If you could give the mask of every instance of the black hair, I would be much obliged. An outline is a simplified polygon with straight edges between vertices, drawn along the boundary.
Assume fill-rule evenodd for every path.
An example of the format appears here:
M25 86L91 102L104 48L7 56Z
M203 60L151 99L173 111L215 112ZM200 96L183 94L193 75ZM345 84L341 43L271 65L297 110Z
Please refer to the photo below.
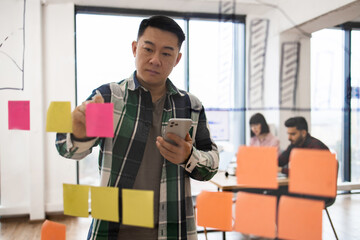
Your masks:
M260 134L267 133L269 133L269 127L264 116L260 113L255 113L250 119L249 123L250 125L255 124L260 124L261 126L261 130ZM250 133L251 137L256 136L250 128Z
M289 118L289 119L285 121L285 126L288 127L296 127L297 130L306 130L308 133L308 125L306 119L303 117L299 116L297 117Z
M139 39L144 33L147 27L151 26L152 27L156 28L173 33L177 36L178 40L178 46L180 50L182 44L185 39L185 35L183 31L179 25L171 18L164 16L158 15L160 16L153 16L147 19L142 20L139 27L138 34L137 38Z

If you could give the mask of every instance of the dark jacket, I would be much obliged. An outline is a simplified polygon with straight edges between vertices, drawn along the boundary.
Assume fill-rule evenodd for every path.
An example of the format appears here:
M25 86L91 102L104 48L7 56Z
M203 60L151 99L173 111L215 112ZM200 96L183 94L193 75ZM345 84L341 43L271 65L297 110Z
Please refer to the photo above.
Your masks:
M299 148L316 149L320 149L329 150L329 149L324 143L317 139L313 137L308 133L302 146L296 146L292 144L290 144L286 150L279 156L278 160L278 164L280 167L284 167L282 169L282 173L288 174L289 170L288 168L289 158L291 151L294 148Z

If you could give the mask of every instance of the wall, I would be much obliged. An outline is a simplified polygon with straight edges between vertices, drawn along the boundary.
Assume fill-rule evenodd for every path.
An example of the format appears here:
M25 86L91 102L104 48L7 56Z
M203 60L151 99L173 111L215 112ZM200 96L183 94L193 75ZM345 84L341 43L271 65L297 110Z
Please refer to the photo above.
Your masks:
M27 1L26 12L26 21L25 82L24 91L4 90L0 91L0 111L4 113L0 117L0 126L1 130L0 141L1 187L1 197L0 216L23 214L29 214L31 220L43 219L46 212L62 211L62 183L76 183L76 166L75 161L65 159L59 156L54 146L55 138L55 133L45 133L46 117L46 111L51 101L71 101L72 107L75 107L75 77L74 54L74 7L72 3L64 4L57 4L42 7L40 0ZM30 131L8 130L7 107L8 100L30 100ZM0 13L5 10L7 9L0 9Z
M71 107L75 109L75 65L74 16L74 5L71 3L55 4L43 6L43 19L47 19L43 23L43 69L45 104L45 112L51 101L71 101ZM65 159L59 155L55 147L55 133L46 133L45 140L46 155L45 168L45 188L46 212L63 211L62 188L62 183L76 183L76 160Z
M44 102L44 93L42 73L42 64L41 9L40 0L28 1L26 19L26 34L25 69L24 74L25 82L23 91L15 90L2 90L0 93L0 110L2 113L0 119L0 126L1 130L0 139L1 189L1 202L0 215L15 214L22 214L26 213L30 214L32 219L42 219L44 216L44 136L44 114L43 110ZM8 100L30 100L30 131L8 130L7 117L8 114L7 105ZM5 13L8 9L0 9L0 15Z
M360 1L344 0L346 1L334 0L330 1L326 0L310 1L282 0L278 2L279 6L276 7L272 6L272 9L264 14L247 14L247 23L256 18L264 18L270 20L269 33L266 58L265 83L266 92L264 97L265 101L264 108L279 108L279 90L281 43L289 41L299 41L301 45L300 48L300 57L296 104L296 109L310 109L311 105L310 92L310 47L311 33L326 27L331 27L356 18L360 17ZM276 110L272 111L263 111L269 123L274 124L280 139L281 149L285 149L288 145L286 129L283 125L286 119L293 116L300 115L305 116L311 128L310 111L305 111ZM253 112L248 112L247 118L248 120ZM246 33L249 38L249 28ZM300 27L305 34L298 30ZM265 5L271 6L269 3Z
M65 1L55 0L50 1L28 0L26 18L25 91L4 90L0 92L0 131L0 145L1 197L0 216L22 214L29 214L31 219L44 219L45 212L62 211L62 182L75 183L76 171L75 161L62 158L57 153L54 146L55 134L45 132L46 111L51 101L71 101L72 109L75 105L74 26L74 1L69 0ZM281 42L287 39L300 39L302 46L299 79L300 85L298 92L309 92L310 76L310 38L301 38L292 31L292 25L279 10L268 6L257 6L262 8L263 14L253 12L248 15L247 20L258 17L271 19L266 63L265 80L266 88L270 90L265 93L265 107L278 107L279 71L279 57ZM279 1L284 10L294 19L295 24L310 24L320 16L357 1L343 0L323 0L314 2L310 0L302 1ZM165 4L151 5L156 2L144 1L103 1L109 6L142 8L147 4L163 10L174 10L173 6L183 6L178 9L189 8L196 12L207 11L218 11L216 1L172 1L171 7ZM30 100L31 122L31 131L7 130L7 100ZM287 117L297 113L272 111L266 114L270 123L274 124L279 131L283 146L287 145L286 134L281 127ZM298 94L299 107L310 107L310 95ZM81 0L84 5L98 4L102 1ZM238 13L243 14L244 8L238 5ZM5 14L8 9L0 9L0 14ZM319 7L311 7L315 3Z

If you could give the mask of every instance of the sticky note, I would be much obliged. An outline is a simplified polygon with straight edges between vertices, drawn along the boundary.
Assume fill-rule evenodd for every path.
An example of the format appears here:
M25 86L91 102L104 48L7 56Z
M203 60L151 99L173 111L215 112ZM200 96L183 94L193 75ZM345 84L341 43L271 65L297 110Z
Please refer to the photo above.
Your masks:
M197 197L196 201L197 215L196 213L197 219L197 225L199 226L215 228L224 231L232 231L232 199L233 193L229 192L214 192L202 191Z
M277 175L278 169L278 162L277 158L278 154L276 147L266 147L244 146L240 146L238 150L237 157L237 170L236 168L237 183L252 188L260 188L277 189L278 187Z
M89 215L88 203L89 195L89 186L83 185L65 184L64 182L63 187L63 192L64 210L64 214L67 215L82 217L88 217Z
M337 177L338 165L335 154L332 154L329 150L307 149L292 149L289 160L289 192L303 194L326 197L335 197L337 193Z
M112 137L114 136L113 127L113 103L90 103L86 105L86 133L88 137Z
M235 219L234 230L246 234L250 234L267 238L275 239L276 235L276 220L277 200L276 196L270 196L252 193L238 192L236 201L235 206Z
M141 227L154 228L154 192L152 191L144 190L122 189L122 204L123 224L126 225L137 226Z
M322 239L322 211L324 208L324 201L315 200L299 198L292 197L286 196L281 196L279 203L278 218L278 239Z
M58 102L51 102L47 112L46 131L49 132L70 133L72 132L72 124L71 107L71 103L66 101L62 102L60 101L56 101Z
M13 129L22 130L30 130L30 101L8 101L8 128L9 130Z
M66 225L48 220L45 220L43 224L42 223L41 234L41 240L50 240L48 239L55 240L65 240L66 238Z
M115 187L91 187L91 214L93 218L110 221L115 222L119 222L119 189Z

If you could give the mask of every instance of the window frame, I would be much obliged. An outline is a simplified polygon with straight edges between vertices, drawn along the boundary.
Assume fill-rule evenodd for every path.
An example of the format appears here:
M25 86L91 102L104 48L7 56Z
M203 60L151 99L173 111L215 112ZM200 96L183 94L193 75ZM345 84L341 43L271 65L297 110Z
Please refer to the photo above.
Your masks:
M351 92L352 88L351 77L351 50L352 52L351 34L352 30L360 30L360 22L348 22L336 27L344 31L344 84L344 112L343 117L344 121L343 140L343 161L344 165L343 170L343 182L351 182L351 99L352 97Z

